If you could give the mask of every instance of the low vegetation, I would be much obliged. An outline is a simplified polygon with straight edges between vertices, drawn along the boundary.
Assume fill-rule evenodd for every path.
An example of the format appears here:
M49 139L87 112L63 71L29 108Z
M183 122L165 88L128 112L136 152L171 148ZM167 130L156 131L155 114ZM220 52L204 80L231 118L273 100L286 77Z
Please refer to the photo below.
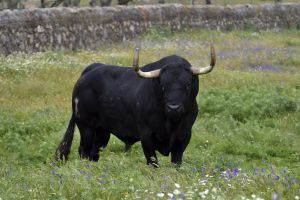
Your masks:
M18 54L0 58L0 199L154 199L300 199L300 47L299 30L289 30L281 32L256 32L252 31L223 33L216 31L188 30L175 34L165 29L153 29L135 41L101 47L97 51L59 52L46 52L29 55ZM53 155L66 128L71 112L71 93L74 84L85 66L95 61L125 66L131 66L133 49L136 44L141 47L141 63L148 63L170 54L178 54L188 59L195 65L206 65L209 59L209 41L214 42L217 53L217 65L213 72L200 78L200 91L198 96L199 114L193 129L193 136L184 156L184 162L180 168L172 165L169 158L159 155L160 168L155 169L146 165L140 143L135 144L130 152L124 153L124 144L113 136L107 147L101 153L99 162L95 163L79 159L77 151L79 140L79 132L75 132L75 138L69 161L58 165L53 164Z

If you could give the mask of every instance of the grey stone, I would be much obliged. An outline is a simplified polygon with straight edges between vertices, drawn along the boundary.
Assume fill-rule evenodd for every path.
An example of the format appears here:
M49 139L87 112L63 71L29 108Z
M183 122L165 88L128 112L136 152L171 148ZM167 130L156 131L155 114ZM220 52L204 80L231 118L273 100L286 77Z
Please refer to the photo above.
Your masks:
M56 8L46 9L8 10L0 11L0 54L9 54L15 52L33 52L51 50L60 50L93 49L98 48L109 42L121 42L135 37L149 28L158 26L169 27L173 31L182 30L195 27L199 28L223 30L231 30L236 29L241 30L249 28L260 30L278 30L288 28L300 28L300 3L281 3L279 4L245 5L231 6L189 6L176 4L170 5L128 6L109 7L103 8L99 7L89 8Z

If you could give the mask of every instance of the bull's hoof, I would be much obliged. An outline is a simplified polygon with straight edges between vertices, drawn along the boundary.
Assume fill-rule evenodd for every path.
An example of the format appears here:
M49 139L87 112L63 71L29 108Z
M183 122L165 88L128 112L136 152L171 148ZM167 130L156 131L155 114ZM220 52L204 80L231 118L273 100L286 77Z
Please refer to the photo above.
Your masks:
M150 162L146 164L150 166L152 167L157 168L159 167L159 164L156 162Z
M160 167L159 166L158 163L151 163L152 166L156 168Z
M151 158L150 156L150 161L147 162L147 164L153 166L154 168L158 168L159 166L157 159L153 156Z

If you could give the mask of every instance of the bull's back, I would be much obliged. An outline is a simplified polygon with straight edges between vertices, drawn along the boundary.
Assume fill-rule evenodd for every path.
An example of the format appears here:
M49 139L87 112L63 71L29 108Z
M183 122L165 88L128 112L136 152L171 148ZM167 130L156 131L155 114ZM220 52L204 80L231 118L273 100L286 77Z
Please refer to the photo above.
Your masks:
M95 70L96 69L99 67L105 66L105 64L101 63L94 63L92 64L91 64L84 69L81 75L82 76L86 74L91 71Z
M134 103L125 98L132 98L139 82L138 78L131 68L120 67L107 65L95 65L90 67L83 73L84 75L79 80L73 94L73 99L78 99L77 111L82 116L86 116L94 119L80 119L87 121L95 121L97 125L121 137L127 138L131 135L136 132L134 114Z

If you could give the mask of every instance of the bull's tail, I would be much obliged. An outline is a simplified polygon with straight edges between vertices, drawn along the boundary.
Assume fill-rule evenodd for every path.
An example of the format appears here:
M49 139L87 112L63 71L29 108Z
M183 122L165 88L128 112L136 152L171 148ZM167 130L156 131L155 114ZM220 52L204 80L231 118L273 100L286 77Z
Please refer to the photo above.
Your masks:
M72 116L70 120L69 124L64 136L57 149L55 153L55 157L54 157L56 161L61 160L67 160L68 155L69 155L72 143L74 133L75 125L75 117L73 113Z

